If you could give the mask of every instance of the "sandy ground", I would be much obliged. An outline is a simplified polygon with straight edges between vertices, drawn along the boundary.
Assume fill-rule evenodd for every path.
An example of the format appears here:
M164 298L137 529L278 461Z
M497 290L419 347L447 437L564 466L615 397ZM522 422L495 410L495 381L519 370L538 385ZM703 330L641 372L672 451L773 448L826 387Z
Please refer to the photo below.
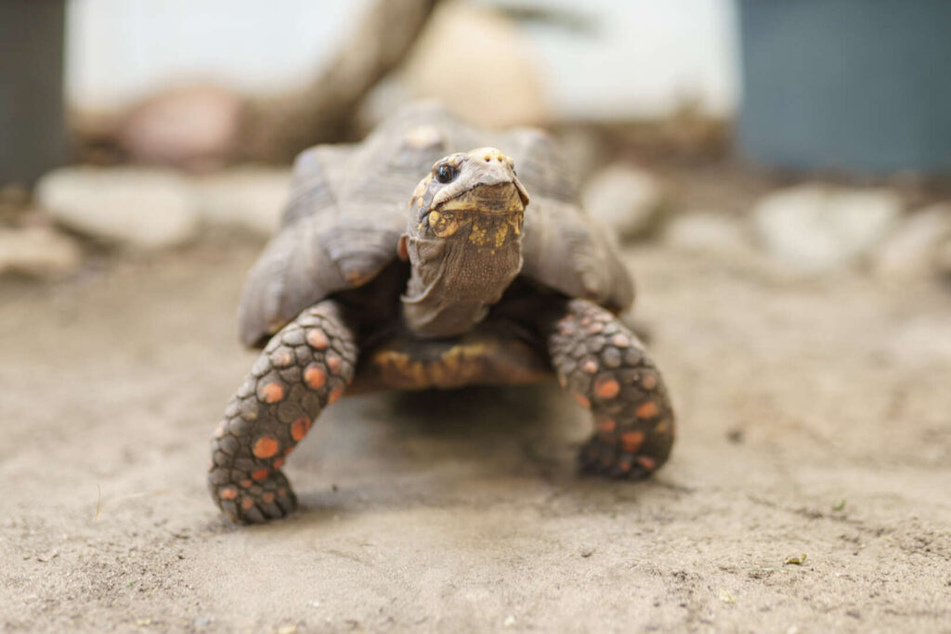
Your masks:
M221 518L205 490L206 439L254 357L237 345L232 318L243 276L261 244L219 235L182 251L138 260L111 258L75 280L50 286L4 281L0 285L0 469L4 512L0 518L0 631L208 631L291 632L350 631L480 632L484 631L951 632L951 293L932 284L883 287L858 274L807 282L786 280L746 261L696 258L650 246L627 254L641 285L640 315L653 332L652 349L669 382L680 417L675 457L653 482L628 485L576 477L573 452L589 430L585 415L555 387L352 398L329 410L286 469L302 498L303 511L280 524L238 529Z

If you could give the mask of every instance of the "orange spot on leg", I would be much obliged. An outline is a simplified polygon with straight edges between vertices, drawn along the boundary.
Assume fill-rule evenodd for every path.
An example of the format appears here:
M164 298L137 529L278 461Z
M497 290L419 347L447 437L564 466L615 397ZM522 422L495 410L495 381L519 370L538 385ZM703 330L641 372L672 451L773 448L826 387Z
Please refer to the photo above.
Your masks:
M246 511L251 509L253 507L254 503L252 499L250 498L245 498L241 503L241 508Z
M269 469L263 468L255 471L251 474L251 478L256 481L264 480L269 474Z
M616 428L616 423L613 419L604 417L599 417L597 422L598 430L603 433L609 434L614 432Z
M291 424L290 433L293 440L298 442L302 440L311 427L311 419L303 417L296 420Z
M658 407L654 401L646 401L635 410L635 414L638 418L647 419L656 416L659 411Z
M342 395L344 390L344 386L337 386L330 394L328 400L328 404L331 404L337 401Z
M241 487L246 489L250 488L253 484L251 480L247 479L239 481L239 484Z
M274 437L264 436L255 441L252 452L255 457L262 459L267 459L272 457L278 453L279 447L279 443Z
M590 408L590 403L589 399L580 394L576 393L572 395L578 404L585 408Z
M275 498L275 494L272 492L265 492L262 496L262 501L267 504L273 503Z
M625 452L632 453L636 453L641 446L644 440L644 433L637 431L622 433L621 440L622 446Z
M285 394L285 388L280 382L274 381L265 384L260 387L258 391L258 396L260 400L269 404L278 402L284 398Z
M220 499L225 500L233 500L237 498L238 492L236 488L230 486L221 489L219 493Z
M652 374L647 374L641 382L642 387L648 390L654 389L657 385L657 377Z
M647 471L650 472L656 470L656 461L646 456L641 456L637 458L638 463Z
M312 389L317 390L324 386L326 379L326 374L322 368L316 364L312 364L305 369L304 378L305 383Z
M326 363L328 367L333 374L339 374L342 367L342 361L340 357L336 355L328 354L326 358Z
M306 338L309 345L318 350L324 350L329 346L329 342L325 333L317 328L307 333Z
M279 458L275 460L274 459L273 466L276 470L277 469L281 468L285 463L285 459L283 458Z
M610 399L616 397L620 391L620 385L617 380L609 376L605 376L598 379L595 384L595 393L599 399Z

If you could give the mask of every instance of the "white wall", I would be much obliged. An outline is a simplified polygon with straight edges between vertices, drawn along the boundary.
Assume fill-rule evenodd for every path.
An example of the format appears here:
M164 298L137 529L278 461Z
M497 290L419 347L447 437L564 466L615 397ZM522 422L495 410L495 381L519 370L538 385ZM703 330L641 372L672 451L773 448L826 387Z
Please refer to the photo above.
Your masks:
M67 93L73 102L85 108L112 108L168 83L213 78L245 90L266 93L290 87L309 76L348 29L366 0L69 0L67 36ZM595 38L579 37L551 27L532 26L525 29L536 50L554 112L569 117L663 116L685 100L697 100L708 113L730 114L736 102L732 0L543 0L536 5L548 3L588 14L600 25ZM504 4L513 0L482 0L490 4Z
M346 30L356 13L366 4L364 0L69 0L66 42L66 89L70 100L87 108L108 107L137 98L166 83L212 78L249 91L274 92L293 85L312 73Z
M591 15L599 25L598 38L570 37L558 30L533 28L532 34L551 87L551 97L555 111L569 116L610 118L631 116L647 118L666 114L687 100L694 101L707 113L722 115L733 113L738 97L733 5L731 0L544 0L550 4Z

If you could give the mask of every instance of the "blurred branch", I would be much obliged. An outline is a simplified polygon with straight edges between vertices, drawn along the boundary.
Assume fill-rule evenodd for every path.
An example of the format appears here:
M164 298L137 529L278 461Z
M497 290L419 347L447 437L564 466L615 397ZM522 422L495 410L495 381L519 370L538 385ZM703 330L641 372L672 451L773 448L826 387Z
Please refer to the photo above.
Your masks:
M316 143L340 141L347 138L357 106L375 85L403 61L439 0L375 0L368 8L356 30L322 72L308 87L297 93L279 98L252 102L248 107L238 141L243 158L256 160L288 162L300 151Z
M602 27L600 20L590 14L569 9L528 3L524 4L515 3L493 7L499 12L517 22L539 24L545 26L561 28L579 35L590 36L596 36Z

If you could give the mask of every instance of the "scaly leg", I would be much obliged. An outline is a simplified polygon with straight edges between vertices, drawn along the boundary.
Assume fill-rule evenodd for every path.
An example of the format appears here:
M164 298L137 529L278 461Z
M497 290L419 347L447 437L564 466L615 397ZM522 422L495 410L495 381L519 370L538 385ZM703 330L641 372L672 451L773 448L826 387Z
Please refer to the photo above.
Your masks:
M553 366L563 387L571 391L578 402L593 411L597 430L580 452L579 458L582 471L618 478L638 479L648 476L667 460L674 438L674 416L662 378L637 337L612 313L586 300L575 299L566 302L561 315L555 319L547 340Z
M281 469L286 457L303 438L323 409L341 396L353 377L357 354L353 332L341 318L341 311L335 301L324 301L306 310L273 337L253 366L251 372L231 400L211 442L212 455L208 479L213 499L231 520L242 523L260 523L283 517L297 507L296 497Z

